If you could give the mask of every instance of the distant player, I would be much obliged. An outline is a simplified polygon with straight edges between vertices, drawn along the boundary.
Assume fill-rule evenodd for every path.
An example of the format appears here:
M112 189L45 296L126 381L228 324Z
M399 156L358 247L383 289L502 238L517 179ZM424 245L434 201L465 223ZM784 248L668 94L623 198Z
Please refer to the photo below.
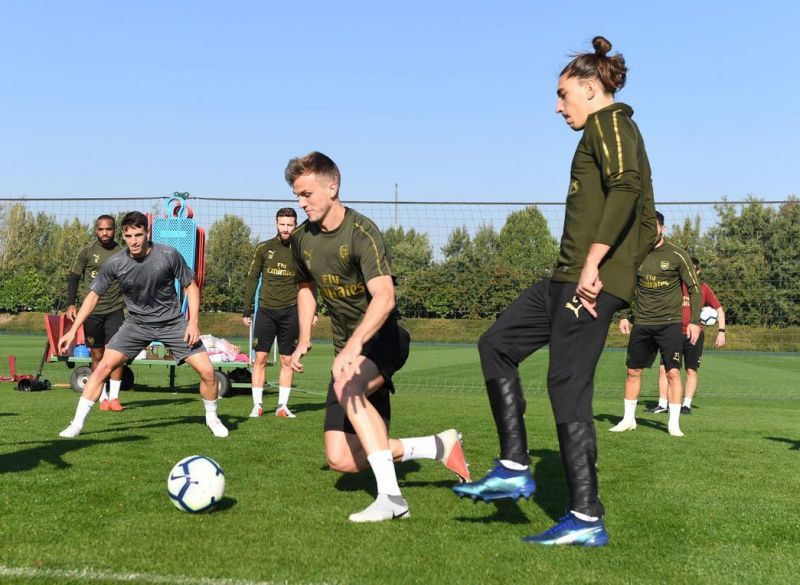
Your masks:
M519 363L549 343L548 393L552 407L569 496L569 511L558 523L543 533L523 538L525 542L542 545L604 546L608 541L596 470L597 446L592 408L594 375L614 313L628 305L635 289L635 269L655 243L656 235L651 172L642 136L628 105L615 102L615 93L625 85L627 69L623 55L608 56L611 45L604 37L593 38L594 52L580 53L562 71L558 80L556 109L571 129L582 132L572 163L560 249L553 276L535 283L508 307L481 338L478 346L482 369L500 445L500 456L494 468L480 481L458 485L452 489L460 496L489 501L530 497L535 490L525 424L526 402L519 374Z
M324 427L325 452L329 466L336 471L352 473L371 468L377 481L377 499L363 511L350 515L351 522L373 522L409 517L409 506L400 493L393 462L414 459L437 459L463 479L470 479L457 431L452 429L431 436L396 440L387 438L391 414L390 395L395 390L392 378L408 358L410 338L395 304L394 280L387 258L381 233L371 220L343 205L339 197L340 173L335 163L323 153L313 152L306 156L290 160L284 175L308 218L291 236L297 271L300 337L291 361L295 371L303 371L301 359L311 348L311 328L316 309L316 286L330 314L336 356L331 367L332 379L329 386Z
M282 208L277 212L276 219L277 234L273 239L258 243L248 272L244 306L243 323L249 327L252 322L254 297L258 282L262 278L253 335L253 347L256 353L251 376L253 407L249 417L258 417L263 415L263 392L266 376L266 367L271 347L277 333L278 349L280 355L279 392L278 402L275 414L280 417L296 418L288 407L293 375L291 356L296 346L299 334L297 311L297 288L295 280L295 264L291 249L290 237L296 226L297 214L293 208Z
M94 280L71 328L59 339L59 349L63 352L70 346L80 325L84 323L113 282L118 281L128 310L128 318L108 343L104 356L86 383L73 420L59 436L71 439L79 435L90 410L100 395L102 386L109 373L133 358L153 341L160 341L171 350L179 364L185 361L200 375L200 391L204 402L207 425L216 437L226 437L229 432L217 416L217 384L212 364L200 339L198 322L199 316L200 294L192 272L178 251L172 247L148 241L148 218L140 212L131 212L122 217L121 228L127 249L116 254L105 263ZM188 321L182 316L180 303L175 287L176 278L180 283L188 299Z
M75 302L81 280L93 281L104 263L123 248L114 239L116 226L114 216L102 215L96 219L95 226L96 241L80 250L71 267L68 277L66 317L74 321L77 314ZM124 321L124 306L118 282L113 282L105 293L99 300L93 312L89 315L84 324L84 331L87 345L91 352L91 369L94 370L103 357L106 344L118 330ZM119 398L123 365L111 371L107 392L104 384L100 398L100 410L118 412L124 409Z
M684 283L683 285L683 357L686 376L685 394L681 408L681 414L687 415L691 413L692 401L696 393L698 382L698 376L704 345L704 326L700 323L700 333L696 343L692 344L686 336L691 315L689 294ZM700 285L702 298L701 307L709 306L715 309L718 315L718 331L715 341L715 347L720 348L726 344L725 314L724 310L710 286L701 281ZM658 413L667 412L668 398L668 381L663 361L661 362L659 374L659 400L658 405L645 411L651 413ZM698 258L691 257L698 278L700 277L701 267Z
M683 308L682 282L688 291L690 299L690 321L686 328L689 343L694 346L700 333L699 318L701 296L699 282L689 256L684 250L665 240L664 235L665 228L663 214L657 213L659 239L655 247L638 268L634 324L631 330L630 320L624 317L620 322L620 331L624 334L630 334L626 359L627 371L623 419L609 430L613 432L622 432L636 429L635 411L641 387L642 369L651 367L656 355L660 352L669 383L669 410L668 431L671 436L683 437L679 422L681 407L682 388L680 371L685 337L682 332Z

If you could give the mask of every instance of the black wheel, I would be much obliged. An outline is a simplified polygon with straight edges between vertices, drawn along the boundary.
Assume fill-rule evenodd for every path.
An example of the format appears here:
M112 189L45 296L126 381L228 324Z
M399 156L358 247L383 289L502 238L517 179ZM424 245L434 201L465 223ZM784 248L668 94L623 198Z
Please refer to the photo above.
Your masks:
M121 390L129 390L133 387L135 379L134 374L131 368L128 365L124 366L121 381Z
M91 368L88 366L79 366L73 371L70 382L71 387L75 393L82 393L86 383L92 372Z
M242 367L236 368L229 372L228 376L231 381L235 383L249 383L251 380L251 372L247 368Z
M216 369L214 373L217 380L218 394L218 398L226 397L231 388L231 383L229 377L223 372Z

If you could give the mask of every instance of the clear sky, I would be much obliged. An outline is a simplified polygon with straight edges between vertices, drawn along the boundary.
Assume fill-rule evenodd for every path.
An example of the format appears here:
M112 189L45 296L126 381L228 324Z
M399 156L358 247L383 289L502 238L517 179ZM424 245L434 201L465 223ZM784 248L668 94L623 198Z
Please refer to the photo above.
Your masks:
M777 200L800 191L797 140L800 118L800 9L796 1L551 2L486 0L379 2L157 1L73 1L1 0L0 11L0 197L157 195L186 190L194 195L278 198L292 195L282 176L288 158L318 149L332 156L343 172L342 199L391 199L397 182L401 200L558 201L565 199L570 161L579 137L554 112L557 75L574 50L589 50L592 36L604 34L629 62L628 86L616 97L632 106L648 147L657 199L668 201L742 199L750 194Z

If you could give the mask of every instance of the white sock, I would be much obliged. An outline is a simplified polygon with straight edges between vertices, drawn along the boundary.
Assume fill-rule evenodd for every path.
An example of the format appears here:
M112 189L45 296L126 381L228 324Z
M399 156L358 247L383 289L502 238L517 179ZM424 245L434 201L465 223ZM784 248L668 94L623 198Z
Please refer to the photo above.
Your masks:
M254 405L261 405L263 402L263 387L252 387L252 396Z
M624 399L624 413L623 420L630 421L635 420L635 411L637 404L637 400L632 400Z
M500 459L500 463L505 467L512 470L520 471L528 469L527 465L520 464L510 460Z
M587 522L592 522L596 521L600 518L598 517L590 516L577 512L573 510L570 510L570 513L580 520Z
M291 390L291 387L279 386L279 392L278 405L287 405Z
M109 395L107 391L108 380L103 385L102 387L101 394L98 400L101 402L108 400L109 400Z
M686 397L685 397L683 402L683 406L690 408L691 408L692 398Z
M121 386L121 380L114 380L112 379L108 381L109 387L109 395L108 397L110 400L119 399L119 394Z
M378 451L367 457L368 460L376 479L377 487L377 492L393 496L399 496L401 493L397 482L394 464L391 451L389 449Z
M680 403L670 403L668 407L669 409L668 428L679 428L679 421L681 405Z
M668 407L668 399L666 398L659 398L658 405L660 408L667 409Z
M212 422L218 420L217 411L217 399L213 400L207 400L203 399L204 407L205 407L206 421L207 423Z
M80 397L76 410L75 416L72 422L75 425L82 428L88 415L95 403L95 402L89 400L82 397Z
M424 437L404 438L399 439L403 447L403 454L402 461L421 459L437 459L438 452L436 442L436 437L432 435Z

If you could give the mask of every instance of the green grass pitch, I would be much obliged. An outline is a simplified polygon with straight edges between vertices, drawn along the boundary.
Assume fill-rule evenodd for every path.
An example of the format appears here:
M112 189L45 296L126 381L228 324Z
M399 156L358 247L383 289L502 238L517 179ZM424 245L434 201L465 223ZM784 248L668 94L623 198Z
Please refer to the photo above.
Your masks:
M67 441L56 436L72 417L78 395L65 388L26 394L15 391L12 384L0 384L0 583L203 583L208 585L261 583L792 583L800 570L800 425L800 359L795 355L781 359L708 352L693 415L682 418L683 440L667 436L665 415L640 415L638 430L618 435L606 431L621 415L624 352L605 352L599 368L595 410L599 441L599 477L611 542L605 549L539 548L521 543L519 537L548 528L563 512L567 502L553 420L544 388L546 354L531 357L522 370L528 393L527 423L538 490L531 502L486 505L457 499L450 490L455 478L437 462L421 461L397 465L401 486L411 507L411 519L374 525L350 525L346 516L372 502L374 482L370 472L348 477L326 469L322 447L323 400L332 352L329 344L319 344L306 359L307 373L296 377L292 405L298 419L247 418L252 401L243 390L221 401L218 411L231 430L229 439L215 439L206 428L193 373L181 368L177 394L166 390L166 369L136 368L137 386L121 396L128 409L121 414L92 411L81 437ZM414 346L393 401L392 436L419 436L454 426L462 431L474 476L488 471L498 448L474 346ZM190 454L206 454L221 463L227 478L226 498L219 510L195 516L177 511L166 496L166 477L174 463ZM0 336L0 369L9 353L16 354L22 371L33 372L41 352L43 337ZM70 371L61 364L50 364L44 375L53 382L67 382ZM645 383L645 404L653 403L652 375ZM275 387L266 392L265 408L275 407ZM725 392L734 381L737 393Z

